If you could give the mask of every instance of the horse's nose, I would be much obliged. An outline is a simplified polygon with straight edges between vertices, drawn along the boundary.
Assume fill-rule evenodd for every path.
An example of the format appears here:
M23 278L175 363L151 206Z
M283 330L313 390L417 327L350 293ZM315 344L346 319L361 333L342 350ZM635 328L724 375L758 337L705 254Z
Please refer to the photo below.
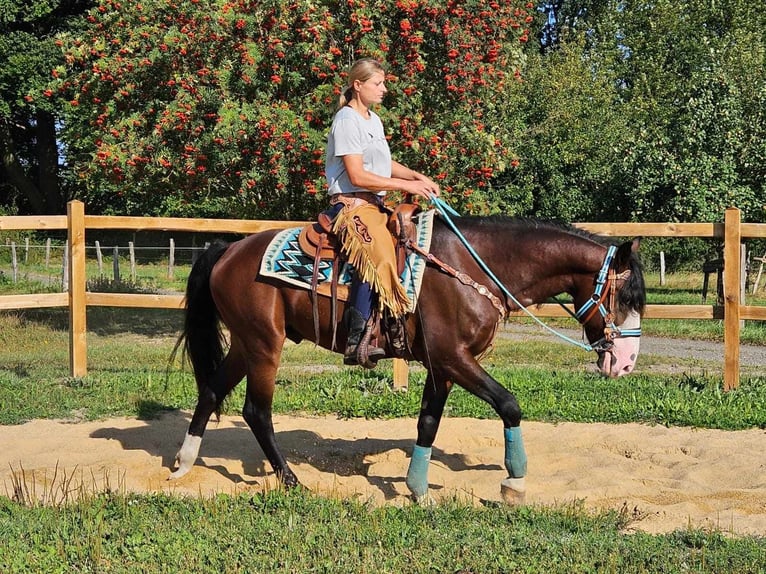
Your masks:
M634 368L635 364L636 363L630 363L632 364L627 364L625 365L617 372L616 377L618 377L626 375L632 372Z
M629 361L621 362L619 356L612 352L608 351L599 355L597 365L602 375L611 378L617 378L631 373L634 369L636 356L631 354Z
M636 354L631 354L630 356L621 360L617 355L612 355L612 362L609 376L615 378L629 374L634 370L636 362L637 356Z

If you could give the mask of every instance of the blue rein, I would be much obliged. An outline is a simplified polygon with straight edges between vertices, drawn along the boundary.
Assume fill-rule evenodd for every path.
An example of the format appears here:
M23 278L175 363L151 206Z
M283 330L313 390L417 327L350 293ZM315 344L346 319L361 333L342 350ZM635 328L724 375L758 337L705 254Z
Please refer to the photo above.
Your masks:
M573 315L582 325L582 318L594 305L598 305L598 309L605 322L605 336L593 344L588 344L577 341L559 332L545 324L532 313L514 297L475 251L454 223L450 216L460 217L456 211L438 197L432 196L429 200L440 213L443 219L464 245L480 267L500 289L505 296L509 299L538 324L549 332L570 343L587 351L594 351L599 352L608 350L616 337L641 337L641 329L621 329L614 324L613 316L606 308L603 303L604 296L603 292L608 282L609 271L617 248L613 245L609 246L607 253L597 278L597 283L593 296Z

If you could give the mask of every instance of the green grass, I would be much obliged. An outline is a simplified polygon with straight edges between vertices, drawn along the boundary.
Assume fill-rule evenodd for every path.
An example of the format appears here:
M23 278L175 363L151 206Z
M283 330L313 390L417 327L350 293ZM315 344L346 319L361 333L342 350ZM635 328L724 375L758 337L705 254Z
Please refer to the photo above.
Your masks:
M62 310L0 314L0 424L14 424L37 418L95 419L113 416L151 417L164 410L194 408L196 389L190 371L168 361L183 319L180 311L108 309L89 309L88 357L90 373L85 378L68 377L68 341L66 315ZM639 422L730 429L766 427L766 379L762 376L743 376L738 389L723 393L720 373L692 358L674 359L673 373L662 367L667 358L641 355L638 371L628 378L605 379L584 367L594 359L590 354L557 341L517 341L499 337L493 352L483 363L490 373L517 396L527 421ZM287 344L278 376L274 410L281 413L298 412L369 418L417 416L425 373L418 364L411 365L409 390L402 392L391 390L391 363L387 361L374 371L343 367L339 356L307 344ZM486 404L457 387L448 401L446 415L491 418L497 416ZM239 414L244 400L244 385L239 386L224 406L224 413Z
M758 573L766 559L764 540L750 537L733 539L719 533L685 530L662 536L621 533L627 518L619 512L589 513L576 504L556 509L494 506L475 507L456 500L435 506L374 507L361 501L324 499L304 492L274 491L256 495L220 496L204 500L157 495L101 495L56 509L48 507L25 507L0 498L0 569L4 572L234 572L475 573L562 573L579 572L650 573Z

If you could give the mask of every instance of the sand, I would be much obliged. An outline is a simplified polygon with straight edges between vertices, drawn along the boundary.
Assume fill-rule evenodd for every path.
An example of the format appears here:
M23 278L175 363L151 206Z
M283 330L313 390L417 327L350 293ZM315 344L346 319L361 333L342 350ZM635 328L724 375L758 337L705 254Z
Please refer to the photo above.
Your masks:
M526 503L533 505L581 505L588 509L616 509L632 517L628 530L662 533L689 527L714 529L739 535L766 535L766 430L736 432L627 424L622 425L524 422L523 427L529 462ZM23 484L24 494L53 503L85 491L111 490L207 495L262 489L276 485L272 471L250 431L240 417L223 417L218 424L211 422L194 469L179 480L167 481L173 460L188 425L189 412L172 412L154 420L118 419L89 422L35 420L21 425L0 427L0 493L13 497L15 485ZM381 504L411 504L404 479L416 431L416 420L341 420L331 417L276 416L276 437L302 484L323 495L355 497ZM436 499L455 496L480 503L501 500L500 483L505 477L501 422L494 420L448 418L443 420L434 448L429 477L430 493Z

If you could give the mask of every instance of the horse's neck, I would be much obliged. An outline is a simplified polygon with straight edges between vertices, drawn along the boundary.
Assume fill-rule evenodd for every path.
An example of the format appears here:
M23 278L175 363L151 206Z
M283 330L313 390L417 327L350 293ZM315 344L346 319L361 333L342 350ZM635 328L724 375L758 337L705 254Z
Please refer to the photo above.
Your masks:
M594 274L600 267L603 256L603 247L587 238L575 235L568 235L563 232L564 236L551 239L546 236L539 238L529 235L520 240L519 248L514 251L516 257L508 257L503 264L505 280L508 285L512 285L519 293L518 297L524 305L532 305L542 303L559 294L576 290L576 282L583 277Z
M494 226L467 228L464 235L497 280L516 298L525 306L541 303L558 294L573 290L578 277L597 272L603 259L604 248L589 238L561 229L498 223ZM454 257L445 258L450 262Z

